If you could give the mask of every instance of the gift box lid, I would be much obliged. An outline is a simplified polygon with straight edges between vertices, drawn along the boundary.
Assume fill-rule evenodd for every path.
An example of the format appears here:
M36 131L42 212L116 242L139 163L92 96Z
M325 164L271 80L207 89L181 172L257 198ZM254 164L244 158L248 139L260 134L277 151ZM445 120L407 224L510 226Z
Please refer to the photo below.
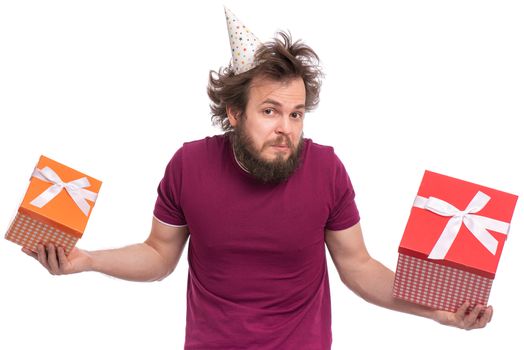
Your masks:
M436 263L456 267L488 277L494 278L504 243L509 232L509 225L519 196L429 171L425 171L424 175L408 220L399 248L400 253L430 260Z
M19 211L55 227L78 238L82 236L96 200L96 195L99 191L102 183L96 179L44 156L41 156L30 179L28 189L20 206ZM72 195L67 188L72 189Z

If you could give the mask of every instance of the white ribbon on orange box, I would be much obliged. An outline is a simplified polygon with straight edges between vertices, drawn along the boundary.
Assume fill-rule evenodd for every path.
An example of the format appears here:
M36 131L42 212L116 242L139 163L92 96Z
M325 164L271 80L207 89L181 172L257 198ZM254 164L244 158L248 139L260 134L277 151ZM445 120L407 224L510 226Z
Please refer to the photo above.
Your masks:
M509 223L478 215L472 214L478 212L484 208L491 198L485 193L478 191L468 205L466 209L462 211L449 203L438 198L417 196L414 202L413 206L419 208L428 210L436 214L443 216L451 217L429 255L428 258L433 259L444 259L456 238L463 222L466 227L480 242L484 247L495 256L499 242L487 230L492 230L504 234L509 232Z
M55 197L56 197L64 188L82 212L87 216L91 208L86 199L95 202L97 197L97 193L84 189L90 186L89 180L85 177L65 183L62 180L54 170L47 166L42 169L35 168L32 177L54 184L29 203L39 208L43 207Z

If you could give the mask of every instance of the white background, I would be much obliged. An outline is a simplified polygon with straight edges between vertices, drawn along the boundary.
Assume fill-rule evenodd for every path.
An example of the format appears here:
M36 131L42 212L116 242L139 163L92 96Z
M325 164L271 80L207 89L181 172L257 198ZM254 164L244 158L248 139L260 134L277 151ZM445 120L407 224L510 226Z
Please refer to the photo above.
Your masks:
M318 52L326 75L319 109L306 117L305 135L319 143L332 145L347 168L355 187L367 246L373 257L395 270L398 245L424 168L513 193L524 195L524 169L520 155L524 145L520 120L524 115L524 8L520 1L349 1L345 7L324 2L263 1L257 2L229 1L225 4L263 41L270 39L277 29L289 29L295 38L301 38ZM226 25L221 2L129 1L4 1L0 2L0 228L6 231L27 186L28 178L41 153L104 181L100 196L79 247L86 249L113 248L145 240L149 232L157 185L168 161L181 143L221 132L211 126L206 91L208 71L227 64L230 58ZM130 349L182 349L184 339L187 260L185 252L176 271L162 282L145 283L126 282L95 273L52 277L35 261L23 254L17 244L0 240L0 349L44 348L63 349L125 348ZM491 294L495 312L492 323L483 330L469 332L442 326L432 321L375 307L358 298L339 281L330 259L334 349L387 347L413 349L462 348L495 349L503 342L519 342L521 332L523 276L522 272L523 212L519 202Z

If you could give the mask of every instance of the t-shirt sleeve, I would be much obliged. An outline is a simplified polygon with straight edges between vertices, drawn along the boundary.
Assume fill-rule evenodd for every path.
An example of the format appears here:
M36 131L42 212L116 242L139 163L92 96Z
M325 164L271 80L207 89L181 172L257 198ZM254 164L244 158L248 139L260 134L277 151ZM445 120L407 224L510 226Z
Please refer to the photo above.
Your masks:
M169 225L182 226L186 225L186 222L180 202L181 194L183 169L182 168L182 153L183 148L180 148L175 154L167 165L166 167L164 176L160 182L157 189L158 194L153 213L156 218L162 222Z
M336 231L346 229L356 224L360 221L360 217L355 200L355 192L346 169L338 157L334 154L335 160L334 175L332 194L333 202L330 211L329 217L326 224L326 229Z

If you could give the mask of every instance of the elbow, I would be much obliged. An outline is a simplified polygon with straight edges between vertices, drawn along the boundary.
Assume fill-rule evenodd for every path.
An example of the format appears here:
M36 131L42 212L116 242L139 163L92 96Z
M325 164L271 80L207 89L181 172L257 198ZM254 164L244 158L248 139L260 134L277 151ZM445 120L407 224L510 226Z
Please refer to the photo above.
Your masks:
M150 282L159 282L165 279L166 278L174 271L175 267L173 266L169 266L169 264L162 258L161 258L156 269L156 274L155 272L149 281Z
M171 264L166 257L162 255L161 251L154 245L147 241L143 243L150 249L152 258L150 268L150 278L147 282L161 281L170 275L174 271L176 264Z
M360 284L358 280L341 277L341 279L345 286L349 289L355 294L367 302L371 302L369 297L369 293L366 292L366 290L363 285Z
M348 264L353 268L339 269L339 275L342 282L345 286L358 296L365 300L369 302L370 300L369 296L369 292L367 284L367 274L369 274L369 265L373 260L369 256L359 261Z
M160 282L161 281L168 277L175 269L175 267L164 267L164 268L159 275L154 281Z

